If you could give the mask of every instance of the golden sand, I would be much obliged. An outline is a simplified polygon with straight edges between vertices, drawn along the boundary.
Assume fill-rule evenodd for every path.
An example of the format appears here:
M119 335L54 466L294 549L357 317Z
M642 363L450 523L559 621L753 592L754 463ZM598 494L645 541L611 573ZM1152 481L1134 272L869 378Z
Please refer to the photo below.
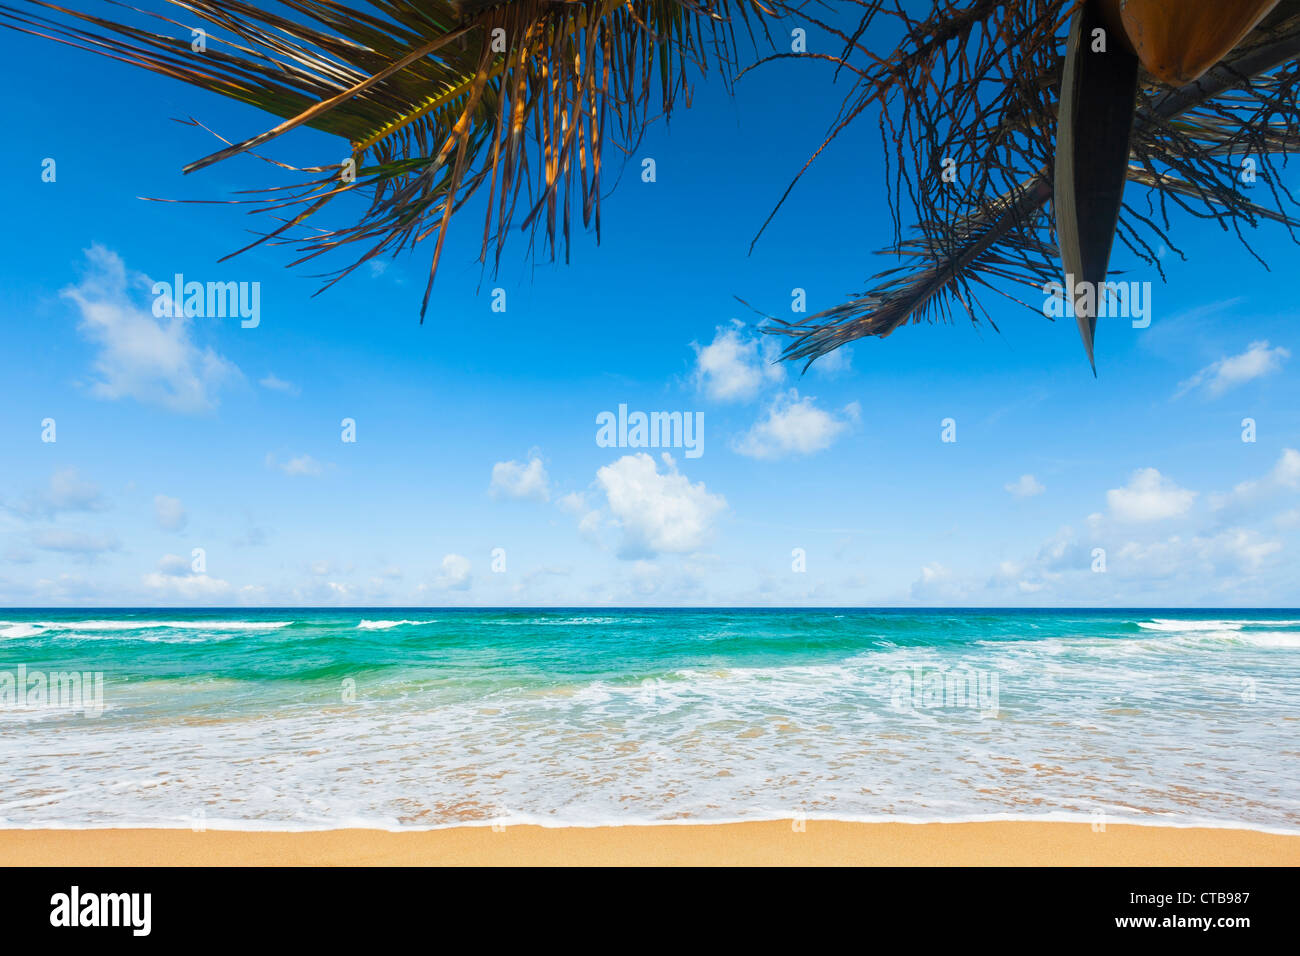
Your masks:
M761 822L580 828L507 827L498 831L488 827L396 832L356 829L304 832L193 831L157 829L45 830L0 830L0 863L8 865L110 866L191 865L890 865L1124 865L1300 865L1300 837L1245 830L1110 825L1096 833L1088 823L994 822L928 824L767 821Z

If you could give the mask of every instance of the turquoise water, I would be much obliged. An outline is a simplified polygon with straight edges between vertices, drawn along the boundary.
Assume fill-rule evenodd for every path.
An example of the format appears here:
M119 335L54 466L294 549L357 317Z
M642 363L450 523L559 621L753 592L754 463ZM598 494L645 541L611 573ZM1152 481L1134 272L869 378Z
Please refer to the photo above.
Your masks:
M1010 817L1250 826L1300 832L1300 611L481 610L16 610L0 611L0 826L191 826L290 829L351 825L426 827L499 821L584 824L811 817L938 820Z

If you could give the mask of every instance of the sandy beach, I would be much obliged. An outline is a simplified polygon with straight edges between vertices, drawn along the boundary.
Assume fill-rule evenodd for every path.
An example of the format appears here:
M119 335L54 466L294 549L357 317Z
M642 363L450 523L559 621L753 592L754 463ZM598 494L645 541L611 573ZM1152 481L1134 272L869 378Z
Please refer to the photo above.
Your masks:
M1174 865L1231 866L1300 865L1300 837L1246 830L1108 825L1103 833L1084 823L986 822L944 824L853 823L812 820L798 826L791 821L715 824L573 828L545 828L536 826L474 827L398 832L356 829L301 832L194 831L161 829L0 830L0 859L7 865L37 866L266 865L325 866L407 865L698 865L1117 866Z

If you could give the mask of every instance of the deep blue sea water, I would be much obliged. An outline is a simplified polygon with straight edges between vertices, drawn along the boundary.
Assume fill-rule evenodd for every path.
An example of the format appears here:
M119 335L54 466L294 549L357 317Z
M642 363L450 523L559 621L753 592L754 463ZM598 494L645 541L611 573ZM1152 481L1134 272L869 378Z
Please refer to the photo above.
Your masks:
M441 609L365 610L0 610L0 826L187 826L292 829L339 826L426 827L501 821L563 825L808 817L927 820L1018 818L1249 826L1300 833L1300 611Z

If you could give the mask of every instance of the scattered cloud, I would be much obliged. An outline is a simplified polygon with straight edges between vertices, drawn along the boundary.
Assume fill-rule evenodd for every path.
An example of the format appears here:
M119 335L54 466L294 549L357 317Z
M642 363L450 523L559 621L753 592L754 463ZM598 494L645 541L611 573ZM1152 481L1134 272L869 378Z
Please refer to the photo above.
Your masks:
M999 603L1033 595L1054 602L1090 603L1100 598L1110 603L1157 605L1160 601L1233 604L1270 594L1269 587L1283 586L1288 576L1280 557L1287 547L1281 534L1300 526L1300 510L1271 513L1245 507L1300 488L1300 453L1288 448L1263 478L1241 483L1229 494L1208 496L1212 509L1194 510L1197 492L1182 488L1153 468L1138 470L1124 487L1107 492L1109 511L1088 515L1078 528L1066 526L1042 544L1035 555L1023 561L1003 561L987 580L982 595ZM936 580L923 580L912 588L916 596L929 588L960 604L962 586L972 585L973 576L944 590Z
M437 578L437 587L447 590L468 590L472 584L471 565L468 559L455 553L444 556L442 560Z
M273 373L269 373L258 382L261 386L270 390L277 391L294 396L299 395L301 391L300 387L293 383L280 378Z
M1282 492L1300 490L1300 450L1285 448L1279 459L1269 473L1261 479L1249 480L1237 484L1230 493L1210 496L1211 509L1220 511L1226 508L1239 507L1263 500Z
M1046 489L1032 474L1024 474L1018 479L1003 486L1006 491L1016 497L1023 498L1031 497L1043 494Z
M32 536L32 545L41 550L72 555L89 560L107 552L119 550L120 545L116 537L110 534L98 534L62 529L52 528L38 531Z
M577 492L569 492L559 497L556 501L556 505L562 510L572 514L581 514L587 510L587 502L584 494Z
M1203 555L1208 559L1217 563L1226 562L1237 570L1252 571L1258 570L1268 558L1282 550L1284 545L1279 541L1267 539L1258 531L1252 529L1232 528L1206 540L1201 545Z
M1238 355L1223 358L1203 368L1190 378L1180 384L1175 397L1179 397L1199 388L1212 397L1216 397L1233 388L1250 381L1279 371L1291 352L1282 347L1271 348L1267 339L1250 343L1246 351Z
M526 464L511 460L494 464L489 492L493 497L502 497L548 501L550 497L549 479L543 463L539 456L532 454Z
M1130 522L1158 521L1181 516L1189 511L1197 496L1196 492L1181 488L1154 468L1146 468L1135 471L1128 485L1107 492L1107 501L1111 514L1119 520Z
M187 515L180 499L159 494L154 497L155 518L160 528L167 531L180 531L187 522Z
M529 584L537 580L547 577L569 577L572 573L572 568L568 566L540 566L527 572L522 577L523 584Z
M579 518L578 528L579 534L585 539L596 544L600 543L600 531L605 522L605 518L599 510L591 505L584 494L579 492L570 492L557 499L556 504L562 510Z
M832 379L840 377L850 371L852 360L852 345L844 345L816 359L809 370L824 377Z
M210 348L201 348L192 340L191 318L155 318L152 308L137 301L131 290L148 288L153 284L142 274L129 277L121 257L97 243L85 252L89 267L79 284L63 290L62 295L76 304L81 316L80 332L99 349L92 366L99 379L90 386L93 396L110 400L129 398L184 413L208 412L218 404L218 390L241 375L236 365Z
M1300 451L1293 449L1285 449L1271 475L1271 479L1275 484L1293 490L1300 490Z
M964 601L968 592L965 584L961 582L951 569L938 562L933 562L922 567L920 577L913 582L910 588L910 597L920 604L945 604Z
M709 493L702 482L693 484L679 472L671 455L663 453L664 471L660 473L654 459L644 452L625 456L597 471L596 483L605 496L610 513L623 531L623 541L619 551L621 557L638 558L661 552L685 553L700 549L711 535L713 520L728 507L722 496Z
M816 407L814 397L800 397L797 390L792 388L776 396L765 410L765 415L745 434L733 442L734 449L744 456L763 459L776 459L793 455L806 455L825 450L860 418L860 406L855 402L845 407L843 415L838 417Z
M1291 509L1275 516L1273 522L1278 528L1285 529L1291 529L1300 528L1300 508L1295 509Z
M704 347L692 342L696 357L693 379L696 388L709 398L718 401L748 401L756 397L765 385L783 381L785 374L784 366L774 363L778 353L775 346L746 335L744 324L734 320L731 326L719 326L712 342Z
M188 576L192 570L191 562L182 556L170 553L163 556L158 563L158 574L174 577L183 576Z
M191 601L222 596L231 592L232 587L227 581L202 574L179 575L167 572L154 572L143 575L141 580L145 587L152 591Z
M268 453L265 460L267 468L280 471L289 476L320 476L324 470L324 465L309 455L302 455L291 458L283 462L278 461L273 454Z
M45 488L27 495L10 510L26 518L52 518L61 513L76 512L100 512L109 508L98 485L82 477L76 468L68 467L53 472Z

